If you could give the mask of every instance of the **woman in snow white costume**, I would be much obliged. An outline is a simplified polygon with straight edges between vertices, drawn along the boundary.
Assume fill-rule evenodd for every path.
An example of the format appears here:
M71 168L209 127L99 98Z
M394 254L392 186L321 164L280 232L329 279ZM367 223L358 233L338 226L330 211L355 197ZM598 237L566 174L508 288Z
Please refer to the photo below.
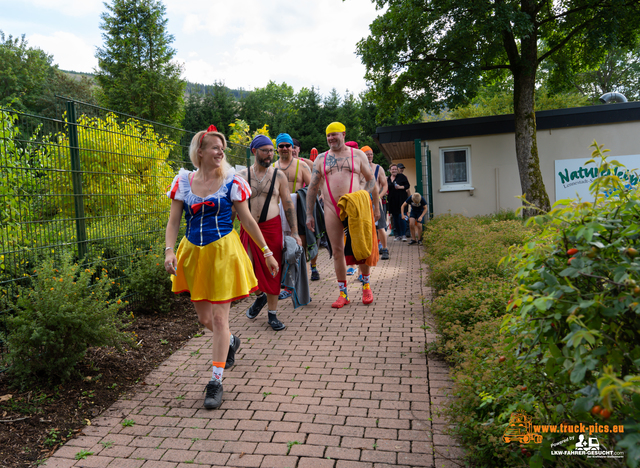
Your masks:
M248 183L237 175L226 160L224 152L227 145L225 137L212 125L208 130L198 132L191 141L189 155L196 171L181 169L173 181L167 195L172 199L169 219L166 230L165 269L172 274L173 292L177 293L189 291L200 323L213 332L212 358L213 370L211 381L206 386L205 408L216 408L221 405L223 392L221 382L223 370L232 366L235 361L235 353L241 344L239 338L229 334L229 315L231 302L246 297L257 288L257 280L253 272L253 267L233 227L232 212L233 206L247 233L262 248L270 273L275 276L279 269L272 252L268 248L259 228L249 211L247 202L251 193ZM176 243L183 211L186 223L186 232L175 254L173 249Z

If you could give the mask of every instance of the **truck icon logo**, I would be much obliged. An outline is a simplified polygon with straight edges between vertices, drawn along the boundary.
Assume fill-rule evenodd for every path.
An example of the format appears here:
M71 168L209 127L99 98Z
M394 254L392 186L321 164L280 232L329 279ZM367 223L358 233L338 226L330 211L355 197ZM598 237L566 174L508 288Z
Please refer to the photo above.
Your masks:
M531 419L527 414L522 411L519 411L511 414L509 424L503 435L503 439L505 443L509 443L512 441L518 441L522 444L527 444L531 442L540 443L542 442L542 435L533 432Z

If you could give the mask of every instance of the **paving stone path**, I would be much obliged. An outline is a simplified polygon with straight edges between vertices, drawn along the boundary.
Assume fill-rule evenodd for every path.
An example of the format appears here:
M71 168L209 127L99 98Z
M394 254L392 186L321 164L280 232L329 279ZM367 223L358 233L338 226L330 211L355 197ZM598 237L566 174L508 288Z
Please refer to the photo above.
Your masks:
M244 315L251 302L247 299L231 308L231 330L243 340L234 368L223 375L224 394L222 407L216 410L203 409L204 388L210 377L210 333L194 338L145 378L135 391L112 406L83 430L84 435L72 440L58 450L45 464L50 468L87 467L132 468L212 468L217 467L302 468L458 467L463 453L452 438L444 434L446 425L438 413L450 384L446 364L424 354L425 343L435 339L432 329L422 327L432 321L424 304L431 293L424 285L426 270L420 260L423 248L389 240L391 260L381 261L372 273L373 305L362 305L360 284L354 275L349 280L350 305L336 311L329 306L338 297L332 262L324 249L319 258L320 281L311 283L312 303L293 311L290 300L281 301L278 317L287 325L286 331L274 332L266 323L266 309L252 322ZM74 459L81 450L94 452L84 460Z

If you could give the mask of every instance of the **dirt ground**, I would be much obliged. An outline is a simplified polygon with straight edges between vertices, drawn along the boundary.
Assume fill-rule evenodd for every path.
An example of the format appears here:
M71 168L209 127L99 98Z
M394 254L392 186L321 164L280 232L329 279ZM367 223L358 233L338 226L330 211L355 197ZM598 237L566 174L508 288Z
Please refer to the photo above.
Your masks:
M141 380L144 386L144 377L193 336L202 331L202 326L198 324L196 315L188 297L177 297L170 313L165 314L155 313L137 316L128 329L137 333L141 345L121 353L111 348L96 348L89 351L79 369L84 379L67 383L53 388L35 389L25 392L18 392L9 387L6 373L0 374L0 468L22 468L38 466L63 443L79 434L89 421L100 414Z

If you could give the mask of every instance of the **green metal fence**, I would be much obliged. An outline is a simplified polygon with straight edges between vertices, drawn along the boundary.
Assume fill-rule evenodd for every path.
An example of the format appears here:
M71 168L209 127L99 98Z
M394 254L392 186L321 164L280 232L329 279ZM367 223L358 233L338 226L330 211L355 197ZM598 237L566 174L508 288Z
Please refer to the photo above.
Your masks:
M165 194L179 167L192 168L187 149L194 133L153 122L145 121L77 101L61 100L63 112L58 120L21 113L8 109L0 109L0 292L6 295L12 285L29 277L38 261L45 256L57 256L68 250L80 261L91 263L101 258L113 279L121 278L132 254L138 249L146 249L164 237L170 202ZM233 165L246 165L247 148L230 145L227 152L229 162Z

